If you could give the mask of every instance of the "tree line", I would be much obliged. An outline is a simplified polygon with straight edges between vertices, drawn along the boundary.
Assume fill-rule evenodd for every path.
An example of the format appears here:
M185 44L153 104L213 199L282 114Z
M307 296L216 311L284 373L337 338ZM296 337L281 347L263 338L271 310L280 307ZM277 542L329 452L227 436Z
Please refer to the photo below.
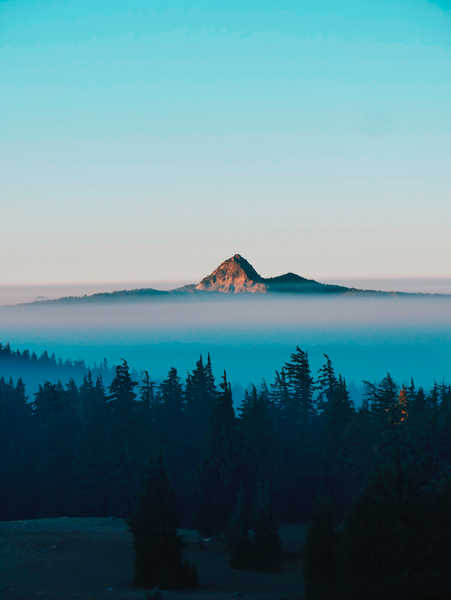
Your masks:
M16 380L20 377L27 385L28 392L32 395L44 380L55 381L67 381L71 378L80 383L89 370L84 360L72 360L59 358L54 353L50 354L45 350L39 354L27 349L21 350L11 348L10 344L0 344L0 377L11 378ZM110 368L106 359L100 363L91 367L91 372L94 377L101 375L105 382L109 384L114 374Z
M71 515L128 517L138 544L144 497L153 498L151 486L160 485L174 516L169 529L175 532L175 525L197 529L206 535L222 535L227 540L231 564L238 568L279 570L282 556L277 530L279 522L311 522L304 559L307 596L311 598L329 597L331 590L352 589L355 597L396 593L399 599L404 590L434 589L443 584L446 550L451 540L451 520L448 515L451 498L451 386L437 383L428 391L413 384L399 386L388 373L380 382L365 382L365 394L358 408L351 402L345 378L337 373L328 355L318 373L312 373L307 353L298 346L270 383L250 387L236 410L226 372L217 383L210 358L200 358L183 382L174 366L157 386L147 371L137 381L125 360L115 367L112 383L105 385L101 374L86 373L80 386L72 379L65 384L44 382L29 399L22 380L0 380L0 478L2 482L0 520ZM178 573L195 580L191 566L185 565ZM173 556L181 554L175 537L169 545Z

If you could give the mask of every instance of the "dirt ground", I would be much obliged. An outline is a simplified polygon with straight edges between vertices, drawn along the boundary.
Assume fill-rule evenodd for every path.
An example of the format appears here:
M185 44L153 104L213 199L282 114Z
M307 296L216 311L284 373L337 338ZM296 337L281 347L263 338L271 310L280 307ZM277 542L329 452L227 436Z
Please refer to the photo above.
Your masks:
M0 522L0 600L146 600L153 596L147 591L134 589L131 585L133 574L133 553L131 537L123 520L111 518L59 518L9 522ZM198 567L201 588L195 591L177 592L161 591L161 600L229 600L233 599L254 600L298 600L302 598L302 570L300 560L296 555L302 548L305 537L305 529L301 526L288 526L280 529L285 549L292 554L288 557L280 574L265 574L230 569L223 546L219 541L200 544L196 532L182 532L186 546L184 555Z

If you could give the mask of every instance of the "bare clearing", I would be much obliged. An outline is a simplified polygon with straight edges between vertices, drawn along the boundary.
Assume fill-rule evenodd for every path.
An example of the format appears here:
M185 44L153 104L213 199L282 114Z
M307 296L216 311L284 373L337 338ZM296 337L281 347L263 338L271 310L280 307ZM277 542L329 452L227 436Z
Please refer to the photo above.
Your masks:
M133 558L132 539L123 520L111 518L58 518L0 523L0 599L6 600L145 600L151 596L148 591L134 589L131 584L133 575ZM266 574L233 570L228 566L223 546L219 541L202 545L196 539L196 534L185 533L186 557L198 566L201 586L197 591L175 592L162 592L162 600L228 600L236 597L245 600L299 600L302 596L302 572L300 560L295 554L302 548L305 532L303 527L282 527L281 533L286 550L294 554L285 561L283 571L279 574Z

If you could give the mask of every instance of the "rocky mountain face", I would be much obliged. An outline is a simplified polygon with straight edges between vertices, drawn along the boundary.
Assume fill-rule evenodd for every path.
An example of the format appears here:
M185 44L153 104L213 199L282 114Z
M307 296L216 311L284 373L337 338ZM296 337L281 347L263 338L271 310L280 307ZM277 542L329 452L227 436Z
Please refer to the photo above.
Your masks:
M196 291L209 291L227 293L241 293L245 292L252 293L266 293L267 289L263 279L246 259L236 253L234 256L226 260L222 263L209 275L201 280L194 288Z
M239 254L235 255L221 263L213 272L198 283L188 287L190 291L226 293L228 294L281 292L296 293L342 293L350 289L340 286L322 284L313 280L307 279L292 273L270 278L263 278L246 259Z

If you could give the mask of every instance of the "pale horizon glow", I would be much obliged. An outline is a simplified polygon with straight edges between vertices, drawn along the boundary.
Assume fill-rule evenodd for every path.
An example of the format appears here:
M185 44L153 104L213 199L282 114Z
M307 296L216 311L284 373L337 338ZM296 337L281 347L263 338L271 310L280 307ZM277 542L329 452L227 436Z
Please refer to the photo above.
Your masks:
M166 3L143 0L69 0L57 3L50 0L0 1L0 102L1 126L0 149L0 267L2 284L63 284L136 281L197 280L237 251L247 258L264 277L290 271L318 280L451 277L451 6L449 0L367 0L239 1L176 0Z

